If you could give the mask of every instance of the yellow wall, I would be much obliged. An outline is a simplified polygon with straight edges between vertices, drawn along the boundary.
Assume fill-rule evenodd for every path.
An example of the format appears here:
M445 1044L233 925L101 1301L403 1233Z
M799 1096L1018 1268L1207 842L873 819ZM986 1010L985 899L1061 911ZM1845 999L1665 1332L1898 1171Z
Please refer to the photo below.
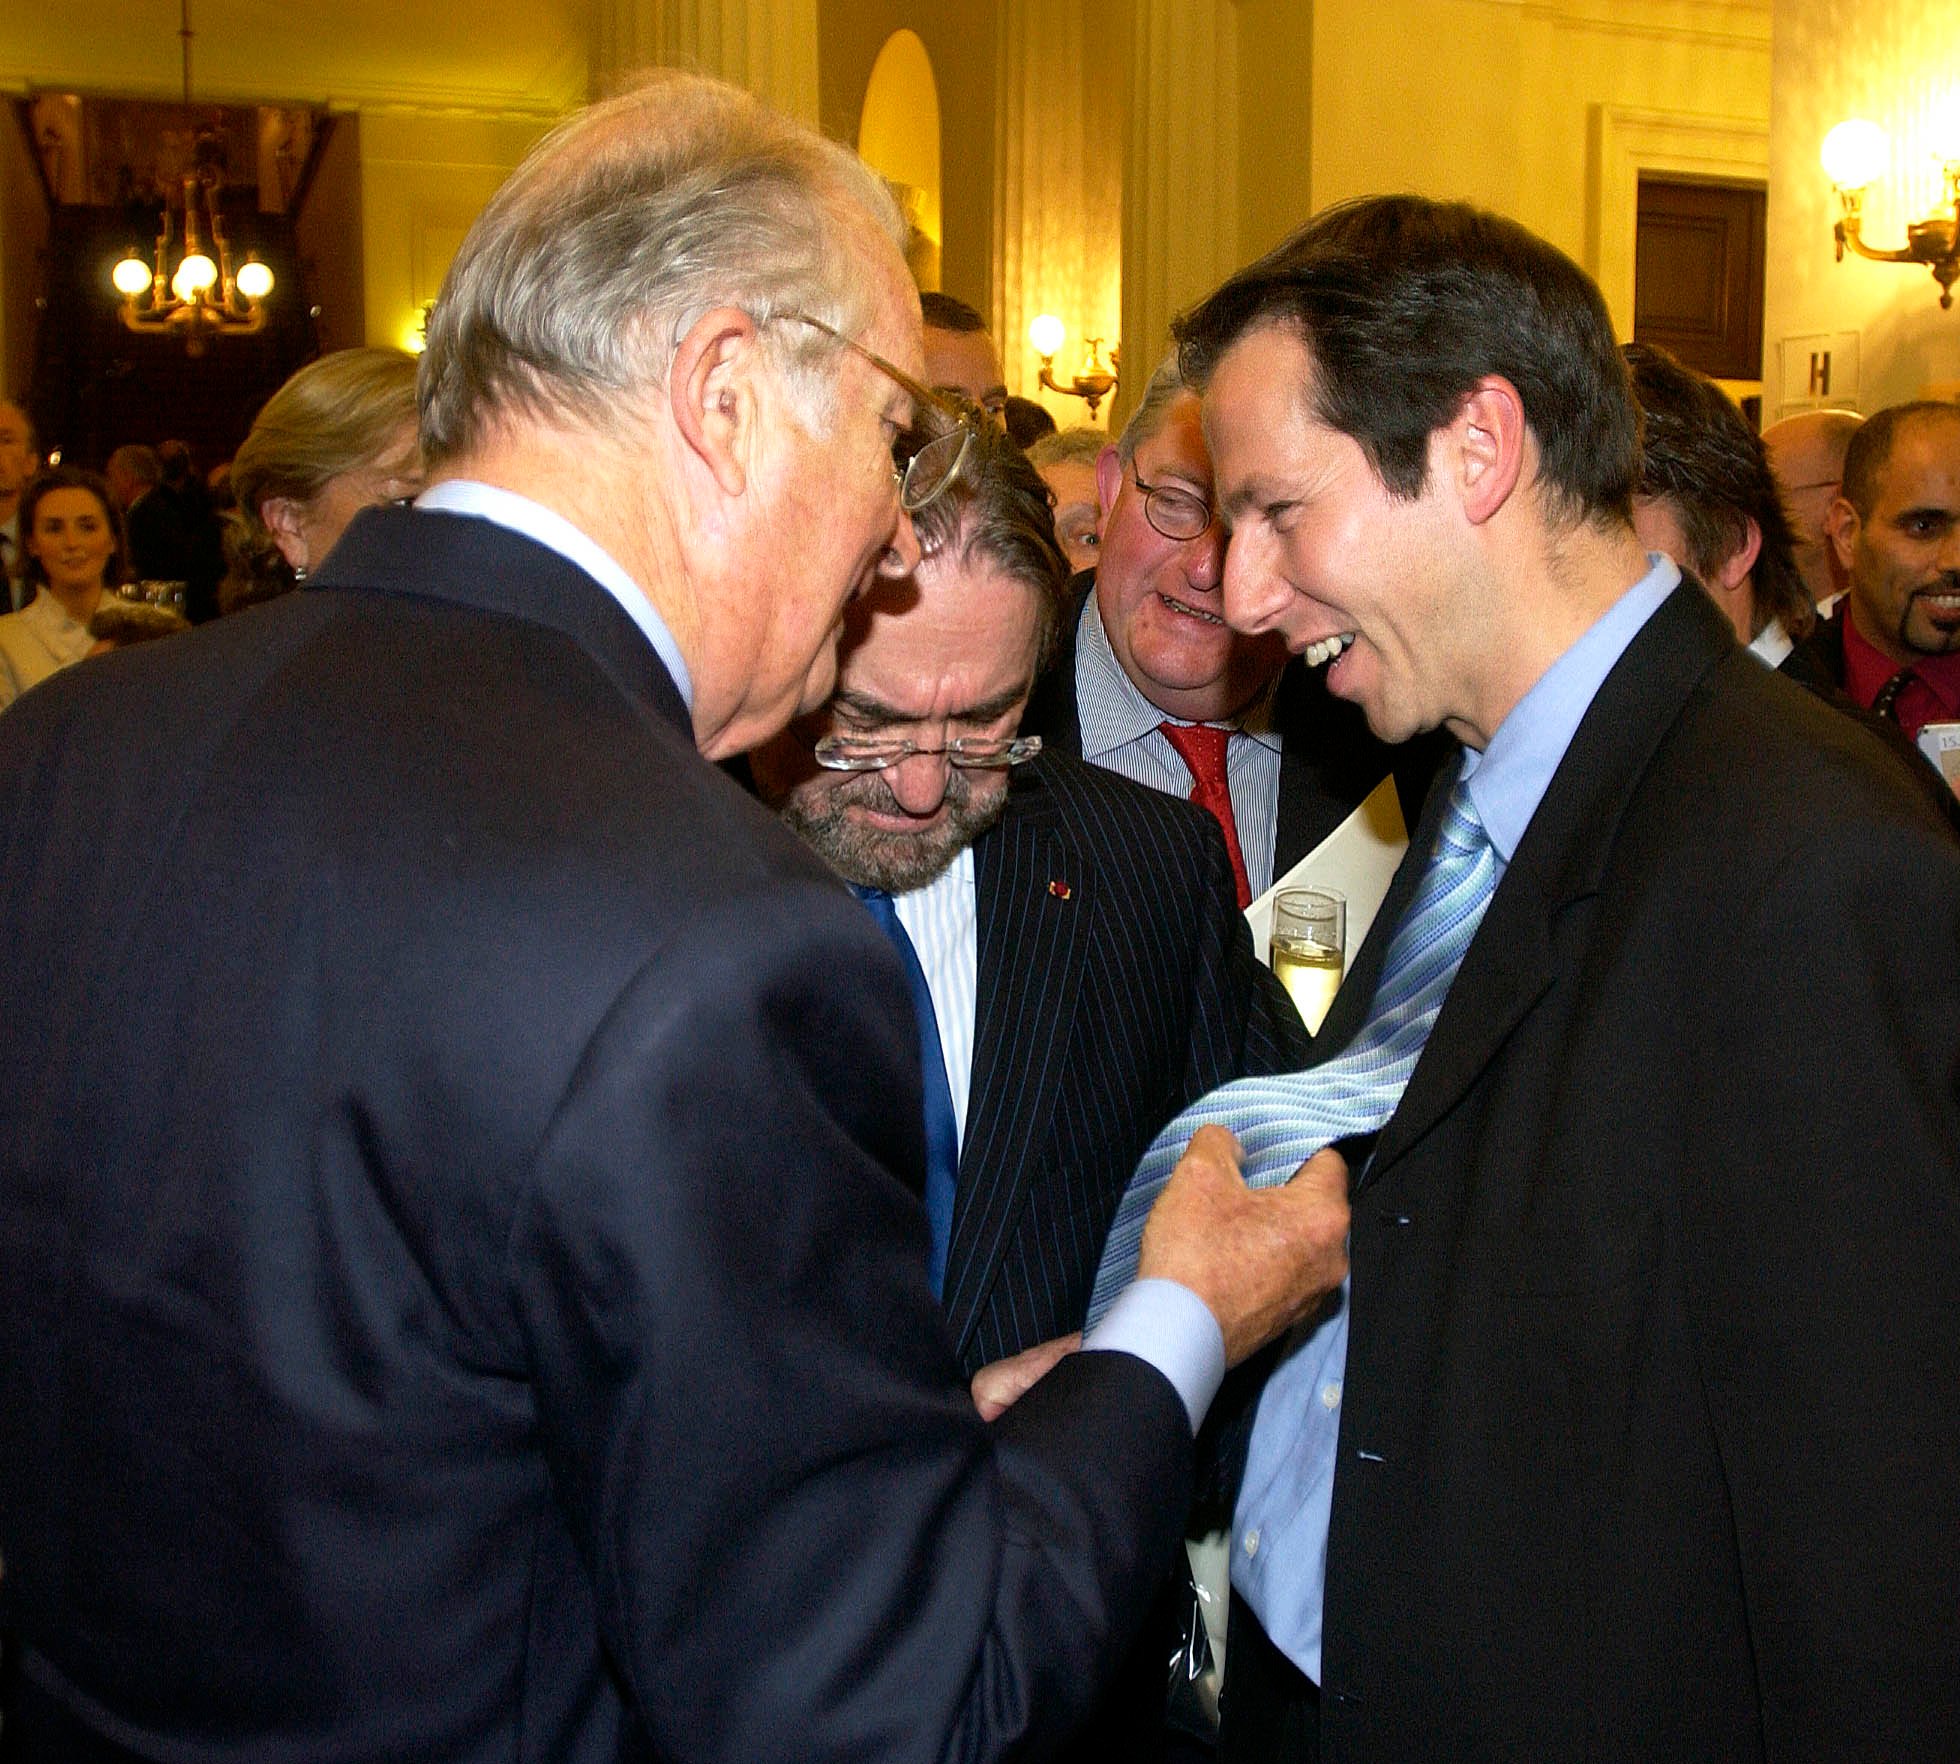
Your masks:
M1631 191L1619 189L1613 174L1628 152L1672 172L1691 162L1710 175L1744 174L1761 157L1770 117L1770 20L1767 4L1694 4L1681 0L1405 0L1391 7L1365 0L1314 0L1310 184L1294 201L1301 212L1360 194L1401 190L1473 201L1505 212L1554 242L1600 278L1623 331L1631 323Z
M1765 416L1771 418L1807 401L1807 359L1820 338L1833 354L1832 399L1869 412L1931 390L1950 397L1960 376L1960 305L1943 312L1929 271L1916 266L1833 260L1832 228L1839 206L1817 158L1823 134L1838 121L1857 115L1879 123L1893 139L1892 168L1865 198L1866 238L1880 248L1904 245L1905 223L1926 214L1940 194L1924 131L1937 104L1960 93L1960 22L1953 0L1890 0L1878 7L1841 0L1776 0L1768 246L1771 269L1766 318ZM1793 371L1786 373L1779 344L1790 342ZM1855 358L1855 383L1846 373Z
M424 304L436 299L444 273L467 230L488 199L545 130L544 122L379 114L361 118L362 225L367 343L410 347Z
M942 216L941 288L986 312L991 305L995 146L996 14L995 0L962 0L957 6L924 4L921 0L819 0L820 127L830 138L855 145L864 95L879 52L894 32L910 28L923 40L937 81L941 115Z

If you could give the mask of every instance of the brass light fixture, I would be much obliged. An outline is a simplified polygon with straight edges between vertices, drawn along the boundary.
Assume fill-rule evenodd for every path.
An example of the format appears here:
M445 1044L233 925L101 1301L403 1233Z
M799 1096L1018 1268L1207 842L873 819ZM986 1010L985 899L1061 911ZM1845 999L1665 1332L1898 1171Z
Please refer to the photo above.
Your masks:
M1873 248L1863 240L1861 226L1864 193L1884 169L1887 155L1887 137L1878 125L1860 118L1839 123L1825 136L1820 158L1838 193L1842 212L1834 230L1837 261L1842 261L1847 247L1858 255L1874 261L1919 264L1929 268L1940 287L1940 305L1944 310L1953 307L1952 285L1960 276L1960 141L1942 140L1934 148L1942 163L1944 192L1939 212L1908 225L1906 246L1892 249Z
M1029 339L1041 360L1039 383L1043 388L1063 395L1083 398L1091 418L1096 414L1099 404L1118 384L1120 353L1117 346L1111 345L1107 367L1101 359L1102 338L1086 338L1086 356L1083 366L1067 384L1057 381L1053 374L1053 363L1066 338L1065 326L1057 316L1044 313L1033 320L1029 328Z
M200 163L182 177L182 251L172 268L173 209L167 201L151 264L146 264L133 244L111 272L111 281L122 297L120 315L125 326L136 333L182 333L189 355L202 355L211 336L253 334L266 322L262 303L273 287L273 271L250 254L235 272L216 196L221 181L217 163L200 155ZM180 0L184 106L191 106L191 30L189 0Z

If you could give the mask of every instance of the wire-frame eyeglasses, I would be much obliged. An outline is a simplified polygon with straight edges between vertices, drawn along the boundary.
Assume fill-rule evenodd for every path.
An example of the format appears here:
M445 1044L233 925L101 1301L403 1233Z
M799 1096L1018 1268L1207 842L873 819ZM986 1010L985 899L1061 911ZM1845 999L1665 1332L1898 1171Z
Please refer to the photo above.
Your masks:
M1146 482L1132 465L1132 476L1144 500L1144 514L1150 526L1162 536L1180 542L1194 540L1209 530L1215 518L1215 512L1209 499L1181 486L1165 484L1153 485Z
M869 348L825 322L803 312L782 315L790 321L805 324L844 345L900 386L914 401L914 423L893 443L893 470L901 507L909 515L920 511L951 487L967 462L972 443L970 426L958 406ZM934 434L927 412L951 425Z

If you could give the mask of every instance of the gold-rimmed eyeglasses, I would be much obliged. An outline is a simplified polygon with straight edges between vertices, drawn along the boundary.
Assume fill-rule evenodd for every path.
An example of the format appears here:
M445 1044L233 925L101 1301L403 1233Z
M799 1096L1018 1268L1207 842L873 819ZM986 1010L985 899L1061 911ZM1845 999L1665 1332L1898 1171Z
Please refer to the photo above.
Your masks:
M949 488L965 466L972 443L970 426L959 406L853 338L821 320L804 313L782 314L786 320L807 325L840 343L899 385L914 402L914 421L893 444L893 471L901 507L908 515L919 512ZM934 434L928 430L927 412L951 425Z

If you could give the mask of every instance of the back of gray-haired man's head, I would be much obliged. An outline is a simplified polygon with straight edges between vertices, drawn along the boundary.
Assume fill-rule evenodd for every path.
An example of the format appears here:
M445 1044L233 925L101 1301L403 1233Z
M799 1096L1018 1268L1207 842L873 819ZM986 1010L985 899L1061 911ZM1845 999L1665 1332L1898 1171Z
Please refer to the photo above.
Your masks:
M722 305L749 313L789 373L805 414L819 422L828 411L828 380L810 370L842 345L809 326L774 322L804 313L849 336L862 329L870 313L860 258L867 228L903 247L904 225L883 182L849 151L769 109L735 87L692 75L664 73L574 116L547 137L498 191L470 231L448 274L431 318L420 374L423 446L431 464L466 452L495 420L514 415L605 430L623 403L664 384L675 346L702 314Z
M1116 444L1119 456L1126 467L1133 461L1136 451L1162 428L1171 408L1189 390L1180 370L1178 351L1173 347L1160 362L1147 383Z

